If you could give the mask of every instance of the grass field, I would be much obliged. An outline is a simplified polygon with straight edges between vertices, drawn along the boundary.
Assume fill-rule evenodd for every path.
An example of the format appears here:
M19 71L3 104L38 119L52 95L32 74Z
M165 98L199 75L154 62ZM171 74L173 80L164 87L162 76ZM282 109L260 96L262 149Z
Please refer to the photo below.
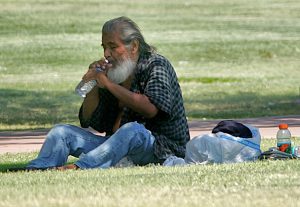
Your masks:
M90 63L102 56L100 29L105 20L122 15L127 15L139 24L147 41L157 47L159 52L170 59L176 70L182 87L188 119L218 119L299 114L300 84L300 3L296 0L217 0L209 2L202 0L181 0L163 1L155 0L147 1L143 0L115 1L93 0L89 1L81 0L74 1L66 0L59 1L35 0L0 0L0 130L11 130L35 128L48 128L57 123L67 123L78 124L77 112L82 100L74 92L74 87L81 78Z
M259 161L247 163L215 165L195 165L180 167L170 167L154 166L123 168L114 168L103 170L85 170L60 172L56 171L0 173L0 206L7 207L19 206L23 207L44 206L42 207L59 206L128 206L132 207L139 206L147 207L160 206L180 206L184 207L197 206L220 206L224 207L241 206L275 206L279 205L292 206L297 206L300 194L300 160L290 160L288 161ZM24 153L15 155L10 154L0 155L0 172L8 167L14 165L22 166L35 157L37 153ZM266 149L274 144L274 140L267 139L262 141L262 150ZM299 139L295 140L299 144ZM75 160L71 157L70 161Z
M65 123L78 124L77 112L82 100L74 92L74 87L85 72L89 63L102 56L100 29L104 21L117 16L126 15L136 21L140 26L147 41L157 47L159 52L171 61L178 75L182 88L188 119L219 119L299 114L300 108L300 2L296 0L215 0L211 1L199 0L174 0L170 1L150 0L129 0L125 1L85 0L0 0L0 130L20 130L52 127L55 123ZM0 173L0 207L27 206L131 206L169 206L223 206L298 206L300 194L300 163L297 159L288 161L270 161L234 164L175 167L154 166L101 170L94 170L59 172L55 171L19 173ZM22 166L35 157L37 153L24 153L15 155L11 154L0 155L0 172L11 166ZM273 140L263 140L263 149L274 146Z

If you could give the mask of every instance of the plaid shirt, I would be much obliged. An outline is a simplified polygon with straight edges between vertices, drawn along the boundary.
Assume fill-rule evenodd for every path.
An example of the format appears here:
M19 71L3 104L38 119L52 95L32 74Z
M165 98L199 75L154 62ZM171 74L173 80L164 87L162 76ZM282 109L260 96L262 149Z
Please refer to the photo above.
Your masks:
M175 155L179 157L184 157L186 143L190 140L189 131L184 109L181 91L176 74L172 66L166 58L155 53L151 53L140 57L137 66L134 78L131 84L131 91L136 93L145 94L149 99L159 110L158 114L153 119L148 119L130 109L125 107L121 122L121 125L130 122L136 121L144 125L147 129L151 131L155 138L154 147L154 152L157 157L162 160L166 159L169 155ZM101 100L93 115L90 120L86 121L82 119L81 108L79 113L79 117L82 127L91 127L100 132L105 132L109 135L111 135L113 125L118 113L118 101L107 89L99 89L99 95L101 96Z

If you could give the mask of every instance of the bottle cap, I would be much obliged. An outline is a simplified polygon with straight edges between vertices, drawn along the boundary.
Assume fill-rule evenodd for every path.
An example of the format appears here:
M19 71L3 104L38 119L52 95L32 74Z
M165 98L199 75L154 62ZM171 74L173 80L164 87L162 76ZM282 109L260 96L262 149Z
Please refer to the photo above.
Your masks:
M279 129L288 129L288 124L284 123L280 123L282 124L279 124L278 128L279 126Z

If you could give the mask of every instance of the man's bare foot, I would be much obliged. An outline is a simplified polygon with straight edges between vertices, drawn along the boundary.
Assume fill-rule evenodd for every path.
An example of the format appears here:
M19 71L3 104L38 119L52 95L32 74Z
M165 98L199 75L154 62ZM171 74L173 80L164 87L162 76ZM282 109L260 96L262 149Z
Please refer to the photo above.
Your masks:
M56 167L56 170L64 171L65 170L76 170L80 168L76 165L74 164L69 164L64 166L58 167Z

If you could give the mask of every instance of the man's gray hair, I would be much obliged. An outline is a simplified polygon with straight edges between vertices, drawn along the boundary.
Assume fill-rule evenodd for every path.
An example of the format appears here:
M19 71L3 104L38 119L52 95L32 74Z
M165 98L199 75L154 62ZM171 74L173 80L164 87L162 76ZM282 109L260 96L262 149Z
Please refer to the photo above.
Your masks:
M139 52L140 54L144 54L155 51L155 48L146 43L142 34L137 24L127 17L122 16L114 19L112 19L106 22L105 23L102 28L102 33L107 33L118 32L123 43L128 46L135 40L138 41L139 45Z

